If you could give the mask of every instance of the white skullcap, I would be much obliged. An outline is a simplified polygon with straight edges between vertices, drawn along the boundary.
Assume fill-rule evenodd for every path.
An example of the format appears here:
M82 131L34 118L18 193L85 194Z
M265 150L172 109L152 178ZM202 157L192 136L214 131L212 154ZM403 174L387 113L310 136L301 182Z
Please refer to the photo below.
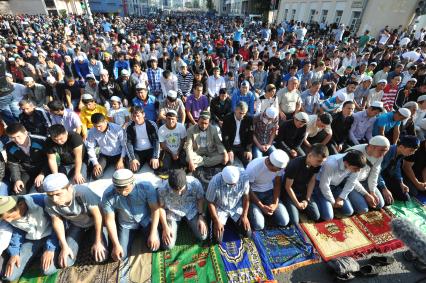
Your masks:
M287 154L283 151L284 150L278 149L274 151L269 155L270 162L276 167L282 169L286 167L289 161L289 158Z
M267 117L271 119L275 119L278 115L278 109L275 107L270 107L268 108L267 108L265 112Z
M187 64L184 62L183 61L180 65L181 69L183 67L187 67Z
M145 84L141 83L138 83L135 88L138 89L147 89Z
M379 80L377 84L383 83L387 84L387 80L386 79L382 79L380 80Z
M108 75L108 70L104 69L103 68L100 72L100 75Z
M24 82L31 82L35 80L31 77L24 77Z
M417 102L419 103L425 101L426 101L426 95L422 95L418 97Z
M411 115L411 111L409 109L405 108L399 108L398 111L401 115L407 118L410 118Z
M112 96L110 99L110 101L114 101L119 102L121 103L121 99L117 96Z
M133 172L128 169L119 169L115 171L112 177L112 181L115 186L120 187L124 187L130 184L135 182L135 178Z
M56 79L52 76L48 76L46 79L47 82L51 84L55 83L56 81Z
M44 180L43 183L43 190L46 192L51 192L59 190L65 188L69 183L69 181L66 175L62 173L56 173L48 175Z
M383 102L379 101L373 101L370 106L373 107L377 108L381 108L383 111Z
M307 114L304 112L299 112L293 117L299 121L307 122L309 121L309 117L308 114Z
M369 81L373 81L373 79L369 76L365 76L362 78L362 82Z
M11 73L7 72L6 71L5 76L8 77L12 78L13 76Z
M337 98L341 101L345 101L346 99L346 97L344 93L339 93L337 96Z
M177 92L173 90L169 90L167 94L168 97L173 98L177 98Z
M379 146L383 146L390 147L390 143L388 139L384 136L379 135L372 137L369 142L370 145Z
M225 183L230 184L235 184L238 182L240 175L240 170L238 167L234 166L226 166L222 171L222 177Z
M82 100L93 100L94 99L92 95L87 93L86 93L82 95Z
M80 61L84 61L84 57L82 55L78 55L80 56L77 56L77 60Z
M129 76L129 71L127 69L123 69L122 71L121 69L121 75L124 76Z

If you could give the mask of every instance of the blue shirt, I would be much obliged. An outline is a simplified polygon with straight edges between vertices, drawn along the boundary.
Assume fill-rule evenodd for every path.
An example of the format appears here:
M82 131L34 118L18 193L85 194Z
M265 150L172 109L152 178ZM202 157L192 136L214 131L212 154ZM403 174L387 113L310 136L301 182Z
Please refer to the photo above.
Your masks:
M132 102L134 106L138 106L144 109L146 119L156 122L157 120L157 99L152 95L148 95L147 99L146 101L142 101L141 99L137 97L133 98Z
M248 114L251 116L253 116L255 112L254 110L255 97L253 93L249 91L246 95L241 95L241 94L240 90L236 89L233 94L232 97L232 108L234 112L237 104L241 101L243 101L247 103L248 107Z
M117 223L120 228L131 229L137 229L141 226L144 227L148 227L150 220L150 209L149 205L157 206L157 196L156 191L150 183L144 182L139 182L135 184L133 189L128 196L119 195L115 190L114 185L110 185L103 194L102 201L102 208L105 213L117 213Z
M374 124L372 136L375 136L379 134L379 127L384 127L384 132L386 133L388 132L396 126L398 126L402 123L399 121L395 121L393 117L393 116L395 112L388 112L382 114L378 116Z
M233 37L233 41L237 41L240 42L241 40L242 34L244 30L242 27L237 29L236 30L234 33Z
M339 108L341 104L342 103L337 103L337 96L329 98L322 103L321 106L324 110L324 111L328 112L332 112Z

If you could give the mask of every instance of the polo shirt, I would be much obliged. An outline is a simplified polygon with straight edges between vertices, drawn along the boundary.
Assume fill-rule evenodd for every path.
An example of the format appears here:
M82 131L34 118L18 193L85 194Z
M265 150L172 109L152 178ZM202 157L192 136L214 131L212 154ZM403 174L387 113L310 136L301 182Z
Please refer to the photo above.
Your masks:
M398 126L402 123L400 121L396 121L392 118L395 112L388 112L382 114L378 116L374 124L372 136L375 136L379 134L379 127L384 127L386 133L388 132L396 126Z

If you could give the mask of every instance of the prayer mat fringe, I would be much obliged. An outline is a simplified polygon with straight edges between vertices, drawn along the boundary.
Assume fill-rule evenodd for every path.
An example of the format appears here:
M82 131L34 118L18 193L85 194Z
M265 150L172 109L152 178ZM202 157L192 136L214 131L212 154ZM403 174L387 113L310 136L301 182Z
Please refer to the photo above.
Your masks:
M301 267L310 265L315 263L319 263L320 261L319 257L318 259L314 259L306 260L302 262L296 263L290 266L283 267L274 269L272 269L273 274L276 275L283 272L287 272L295 270Z

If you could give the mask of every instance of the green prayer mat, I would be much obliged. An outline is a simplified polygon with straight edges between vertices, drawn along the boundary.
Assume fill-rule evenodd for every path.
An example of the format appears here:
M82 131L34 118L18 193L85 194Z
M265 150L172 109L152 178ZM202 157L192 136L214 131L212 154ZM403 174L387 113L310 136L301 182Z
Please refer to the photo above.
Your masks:
M55 273L51 275L42 275L39 270L30 268L30 269L22 274L22 275L19 280L13 282L16 283L55 283L57 278L58 273Z
M396 217L404 217L408 218L412 223L422 231L426 234L426 211L421 203L415 200L412 200L407 202L401 201L395 201L392 205L387 207L387 210Z
M194 243L194 236L186 225L180 225L176 245L172 250L166 251L160 251L153 254L152 259L152 282L161 283L166 283L170 282L179 283L201 282L205 283L222 282L228 282L227 277L221 257L217 245L210 245L206 242L202 244Z

